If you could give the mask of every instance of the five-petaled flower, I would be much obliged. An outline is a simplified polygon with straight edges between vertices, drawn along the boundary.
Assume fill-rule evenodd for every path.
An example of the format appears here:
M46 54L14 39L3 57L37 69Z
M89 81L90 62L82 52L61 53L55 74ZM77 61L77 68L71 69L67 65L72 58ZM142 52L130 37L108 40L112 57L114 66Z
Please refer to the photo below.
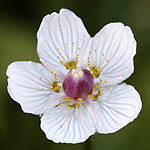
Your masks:
M90 37L83 24L80 18L78 17L72 12L66 9L61 9L59 14L53 13L44 17L40 26L37 36L38 40L37 51L42 64L38 63L22 61L10 64L7 70L8 82L8 92L13 99L20 104L24 112L39 115L41 115L41 128L45 133L47 138L55 142L68 143L76 143L83 142L90 136L96 132L105 134L115 132L122 128L137 117L142 107L140 97L137 91L131 86L121 82L128 78L134 72L133 59L136 53L136 42L130 28L120 23L111 23L103 27L94 37Z

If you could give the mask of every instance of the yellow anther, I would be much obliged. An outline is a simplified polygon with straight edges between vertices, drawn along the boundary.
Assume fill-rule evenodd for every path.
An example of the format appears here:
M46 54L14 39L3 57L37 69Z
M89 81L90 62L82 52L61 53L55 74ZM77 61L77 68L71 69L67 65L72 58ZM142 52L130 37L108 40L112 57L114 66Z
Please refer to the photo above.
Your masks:
M107 62L109 62L108 58L106 61Z
M95 50L94 50L95 52L97 51Z
M54 74L54 77L56 77L56 74Z
M77 49L80 50L80 48Z
M59 104L60 107L62 107L62 104Z
M66 100L70 99L70 97L64 97L64 100Z
M60 92L61 86L58 86L58 82L54 81L56 82L54 82L50 85L54 88L51 88L56 92L58 92L56 93Z
M96 84L97 88L99 86L99 82L97 82Z
M79 56L79 54L75 55L78 56Z
M101 55L104 56L104 54Z
M91 94L88 94L88 98L91 98Z
M74 107L75 108L79 108L79 105L75 104Z
M93 86L94 90L96 87L97 86Z
M70 106L69 108L68 106L68 110L71 110Z
M72 42L73 46L75 43L76 42Z
M51 73L52 74L53 74L52 70Z
M88 57L88 61L90 58L91 57Z
M55 49L58 51L59 51L59 48Z
M67 43L65 43L65 46L67 46Z
M78 98L77 101L83 101L83 99L82 98Z
M98 98L101 94L100 90L98 88L97 90L97 94L96 94L92 96L92 100L97 100Z
M76 67L77 63L77 61L70 61L65 64L63 65L67 68L65 69L71 70Z
M99 81L102 82L102 80Z
M40 69L40 72L42 72L42 69Z
M59 56L56 57L59 59Z
M58 101L61 102L61 100Z
M56 86L54 89L55 92L60 92L61 86Z
M42 88L42 91L44 91L44 88Z
M88 53L91 54L91 52Z
M64 64L62 63L64 62L60 61L61 64Z
M108 81L105 81L105 83L108 83Z
M90 68L90 70L92 73L93 77L97 78L98 76L99 78L100 72L99 68L95 67L97 66L94 66Z
M64 98L65 97L61 97L62 101Z
M90 64L87 65L90 66Z
M42 77L40 77L40 80L42 80Z
M71 108L79 108L81 106L78 104L71 104L71 106L68 102L68 106Z

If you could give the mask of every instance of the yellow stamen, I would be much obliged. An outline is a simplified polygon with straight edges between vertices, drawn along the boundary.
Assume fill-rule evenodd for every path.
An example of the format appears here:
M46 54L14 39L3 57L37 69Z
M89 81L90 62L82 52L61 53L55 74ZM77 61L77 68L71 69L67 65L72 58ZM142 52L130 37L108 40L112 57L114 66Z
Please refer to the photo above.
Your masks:
M76 67L77 63L78 62L73 61L69 61L71 62L67 62L67 63L63 65L67 68L65 69L71 70Z
M96 87L97 86L93 86L94 90Z
M59 91L60 93L61 86L56 86L54 89L54 91L58 93Z
M56 82L54 82L50 85L54 88L52 88L56 93L60 92L61 86L58 86L58 82L54 81Z
M99 82L97 82L96 84L97 88L99 86Z
M77 101L83 101L83 99L82 98L78 98Z
M98 67L94 66L90 68L90 70L92 73L93 77L97 78L98 76L99 78L100 72L100 71Z
M91 94L88 94L88 98L91 98Z

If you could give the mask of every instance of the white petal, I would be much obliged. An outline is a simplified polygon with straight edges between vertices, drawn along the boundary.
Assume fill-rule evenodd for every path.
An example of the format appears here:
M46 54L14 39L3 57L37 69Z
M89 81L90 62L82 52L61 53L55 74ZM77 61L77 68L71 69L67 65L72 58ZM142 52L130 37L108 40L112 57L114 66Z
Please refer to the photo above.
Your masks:
M65 63L76 58L76 55L79 54L79 64L81 63L80 60L82 60L81 57L83 57L84 53L85 50L88 45L88 40L89 42L90 37L85 28L80 18L78 17L72 12L66 9L61 9L59 14L55 13L53 13L44 17L40 26L39 30L37 34L38 42L38 46L37 48L40 59L54 66L58 69L66 73L66 69L61 63L60 65L60 61L63 61ZM58 60L57 56L58 57L60 58Z
M85 107L83 106L82 106L79 108L68 110L66 105L64 103L61 107L59 106L56 107L48 110L49 111L45 113L41 119L41 127L42 129L45 133L47 138L57 143L78 143L83 142L91 135L95 133L96 129L94 124Z
M110 23L102 28L95 36L93 39L93 43L92 50L93 50L90 56L91 58L91 65L96 65L103 69L99 77L103 81L107 80L109 85L110 84L114 84L119 83L124 80L128 78L133 72L134 71L133 60L134 55L135 57L136 51L136 42L134 38L133 34L131 30L128 26L125 26L121 23ZM95 50L97 51L95 53L94 49Z
M15 62L9 65L7 70L8 82L8 91L11 97L20 104L24 112L29 113L37 114L41 114L45 112L46 111L46 107L51 103L55 102L56 99L61 96L62 93L57 94L54 92L50 92L50 88L51 88L50 84L52 79L54 79L54 78L50 72L42 65L37 63L29 62L25 62L21 61L23 62Z
M113 85L115 86L106 87L103 95L101 96L100 101L92 102L91 101L91 105L95 114L97 118L97 130L99 133L103 133L107 134L108 133L112 133L117 131L126 125L134 120L138 115L141 109L142 105L140 97L138 93L132 86L124 84L120 84L122 85Z

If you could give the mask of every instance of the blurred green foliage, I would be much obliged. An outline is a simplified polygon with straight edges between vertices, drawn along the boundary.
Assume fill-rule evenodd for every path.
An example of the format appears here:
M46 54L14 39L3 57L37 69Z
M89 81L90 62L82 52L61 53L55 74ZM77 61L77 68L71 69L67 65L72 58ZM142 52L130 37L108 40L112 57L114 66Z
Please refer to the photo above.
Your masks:
M33 0L29 1L23 0L22 1L16 0L6 0L1 3L0 10L0 149L11 150L31 150L36 149L41 150L46 149L55 150L59 149L64 150L79 150L83 149L92 150L142 150L150 150L150 145L149 139L150 135L150 92L150 50L149 33L150 35L150 0L85 0ZM26 60L39 61L36 51L36 33L43 16L54 11L58 12L60 8L68 8L74 11L77 15L81 17L87 29L92 36L97 32L106 24L110 22L122 22L127 25L131 26L138 44L137 50L137 54L135 58L135 72L126 82L129 84L134 85L140 94L143 102L143 108L139 116L135 121L119 131L113 134L106 135L94 134L87 142L75 145L69 144L56 144L46 139L44 133L40 130L39 123L40 125L39 117L23 113L20 107L16 102L12 101L7 92L7 78L5 74L8 65L13 61Z

